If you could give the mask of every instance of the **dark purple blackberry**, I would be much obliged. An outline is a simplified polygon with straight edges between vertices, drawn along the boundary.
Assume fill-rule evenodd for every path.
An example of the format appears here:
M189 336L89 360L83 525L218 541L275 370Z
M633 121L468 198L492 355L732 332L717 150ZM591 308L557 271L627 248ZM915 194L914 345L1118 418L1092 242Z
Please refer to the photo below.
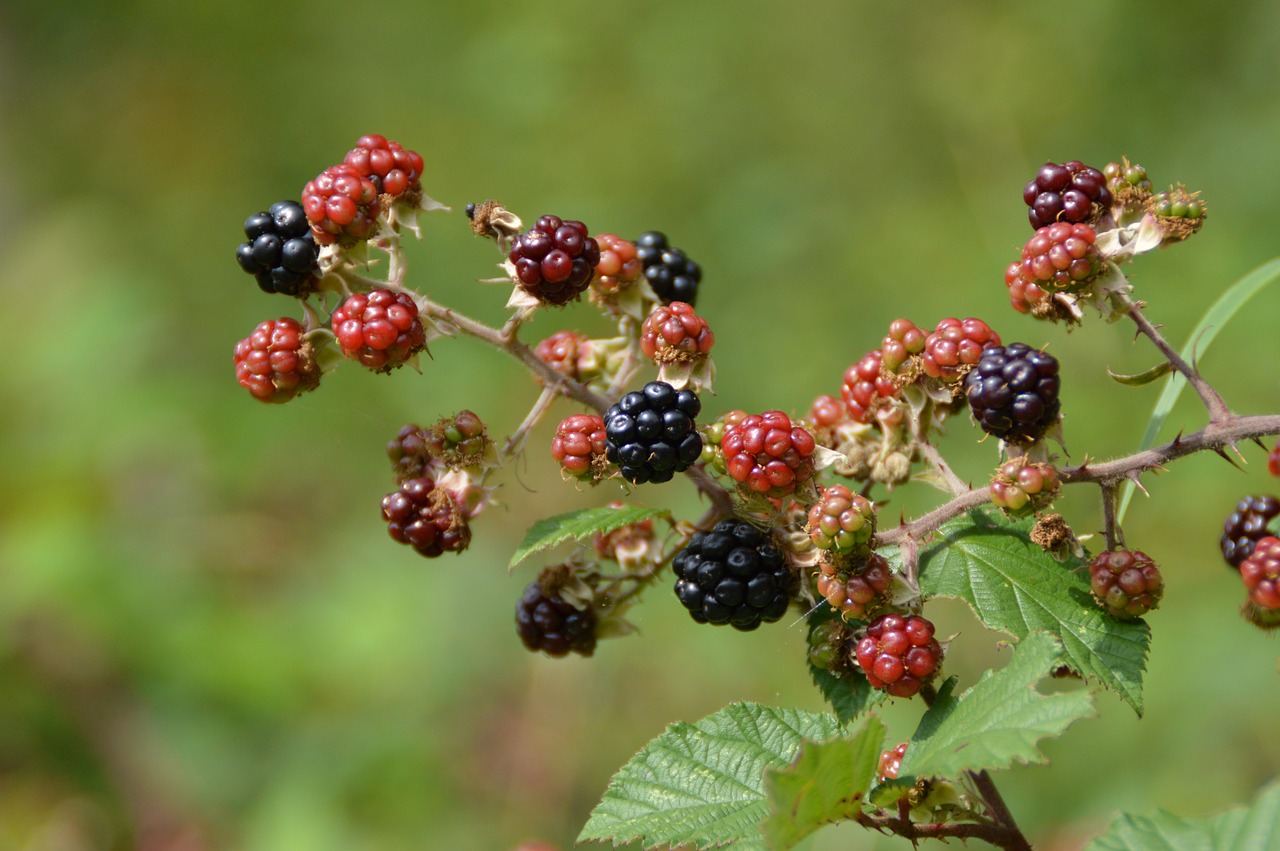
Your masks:
M597 642L596 629L597 619L593 609L579 610L557 594L548 594L540 581L536 580L527 586L517 605L515 616L517 633L525 647L534 652L541 651L551 656L562 657L571 652L587 657L593 654Z
M753 630L763 622L775 622L784 616L798 582L782 554L761 531L749 523L735 518L719 522L710 532L695 532L686 548L673 559L673 569L677 579L674 591L697 623L728 624L742 631Z
M272 205L268 211L255 213L245 221L244 231L248 241L240 244L236 251L237 260L244 271L253 275L264 292L299 296L311 291L314 280L319 276L318 249L302 206L295 201L282 201Z
M664 233L651 231L641 234L635 241L637 256L643 264L643 273L655 294L665 304L679 301L694 306L702 273L700 266L686 256L682 250L670 246Z
M978 364L966 375L965 384L969 405L974 417L983 430L1012 444L1030 444L1038 440L1057 419L1060 411L1059 393L1060 385L1058 360L1052 356L1022 343L1013 343L1006 346L993 346L984 350Z
M1028 217L1032 227L1036 229L1062 221L1073 223L1096 223L1112 206L1112 196L1103 173L1078 161L1069 161L1063 164L1045 163L1024 189L1024 201L1029 207Z
M1280 514L1280 500L1273 496L1247 496L1239 501L1224 523L1224 530L1220 540L1220 546L1224 558L1229 565L1237 569L1243 561L1251 555L1256 544L1262 538L1272 534L1266 528L1269 522Z
M542 302L555 305L563 305L578 298L588 287L600 258L598 242L589 236L586 226L580 221L564 220L552 215L544 215L537 220L534 227L518 237L511 247L508 258L514 267L517 282L522 289Z
M633 483L667 482L677 473L688 469L700 456L702 449L702 437L696 430L694 421L701 409L697 395L688 389L678 390L665 382L656 381L646 384L642 391L629 392L609 408L605 416L607 459L619 467L623 476Z

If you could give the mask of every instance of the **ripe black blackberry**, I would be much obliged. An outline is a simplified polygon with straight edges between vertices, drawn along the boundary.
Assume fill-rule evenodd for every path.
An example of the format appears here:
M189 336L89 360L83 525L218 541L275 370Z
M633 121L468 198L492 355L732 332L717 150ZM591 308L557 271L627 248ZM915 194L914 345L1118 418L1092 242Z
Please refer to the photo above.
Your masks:
M667 482L677 473L688 469L700 456L702 449L702 437L696 430L694 421L701 408L697 395L688 389L678 390L665 382L655 381L646 384L642 391L629 392L609 408L605 416L606 454L609 461L619 466L623 476L633 483Z
M1267 529L1268 522L1280 515L1280 500L1273 496L1247 496L1239 501L1224 523L1224 530L1220 540L1220 547L1224 558L1231 567L1239 569L1241 563L1251 555L1257 542L1271 534Z
M1013 343L1006 346L993 346L985 349L977 365L966 375L965 386L969 404L974 417L983 430L1012 444L1029 444L1039 440L1057 420L1060 410L1059 393L1060 385L1058 360L1052 356L1022 343Z
M1028 217L1033 228L1037 229L1062 221L1072 223L1093 223L1098 221L1112 206L1112 196L1103 173L1074 160L1061 164L1045 163L1024 189L1024 202L1029 206Z
M783 555L762 532L747 522L734 518L719 522L710 532L695 532L686 548L673 559L673 569L677 579L674 591L697 623L728 624L742 631L753 630L763 622L773 622L781 619L797 586L797 581Z
M562 657L571 652L587 657L593 654L597 641L596 631L597 617L592 607L580 610L565 600L557 593L549 593L540 580L535 580L527 586L517 605L515 615L517 632L524 646L534 652L541 651L555 657Z
M700 266L685 255L682 250L670 246L666 235L656 230L642 233L635 241L637 255L643 265L643 273L655 294L665 305L678 301L694 306L702 273Z
M272 205L268 211L255 213L245 221L244 231L248 241L237 246L236 255L238 263L245 272L253 275L264 292L291 295L304 295L311 290L313 281L319 276L318 250L302 205L293 201L281 201Z

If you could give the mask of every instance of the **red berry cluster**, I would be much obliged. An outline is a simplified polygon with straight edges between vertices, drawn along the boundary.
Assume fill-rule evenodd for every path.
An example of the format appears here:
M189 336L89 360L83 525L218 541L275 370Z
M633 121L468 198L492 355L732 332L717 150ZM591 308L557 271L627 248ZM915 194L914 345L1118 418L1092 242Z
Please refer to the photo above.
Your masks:
M923 685L932 679L939 667L943 650L934 636L934 625L928 619L915 615L886 614L873 621L867 628L865 636L858 641L854 653L855 660L873 687L898 697L911 697L918 693Z
M1010 516L1017 517L1027 516L1048 507L1057 496L1061 484L1057 469L1051 464L1031 461L1024 456L1009 460L1000 466L990 484L990 491L992 502Z
M807 527L809 536L817 548L843 554L851 553L867 544L875 531L876 516L872 502L861 494L855 494L843 485L833 485L824 489L819 500L809 510Z
M909 358L924 352L927 334L908 319L900 318L891 322L888 334L882 340L880 351L882 356L882 367L891 372L898 373Z
M1158 565L1142 551L1110 550L1101 553L1092 560L1089 565L1092 592L1099 605L1115 617L1123 619L1138 618L1157 607L1163 594L1163 582Z
M424 164L422 156L414 151L405 149L398 142L390 141L380 134L367 134L358 140L355 147L346 154L344 163L355 168L358 174L372 181L379 192L397 198L409 192L420 190L420 178L423 172Z
M582 380L582 364L588 355L590 341L583 335L571 330L563 330L555 333L539 342L535 348L535 354L559 373L575 380Z
M614 293L639 280L643 272L643 264L639 256L635 243L612 233L604 233L595 237L600 251L600 259L595 268L595 276L592 284L603 292Z
M606 454L606 432L603 418L595 414L577 414L564 419L559 425L551 444L551 453L554 459L559 462L564 473L575 478L591 481L601 479L607 466Z
M842 396L849 414L857 423L870 424L875 422L877 412L884 411L889 419L900 420L901 416L889 406L889 402L900 397L899 387L892 379L882 374L881 368L883 357L881 350L877 349L869 352L846 371L842 388Z
M371 237L376 230L380 210L377 185L355 166L345 162L328 168L305 186L302 195L302 204L316 242L321 245L339 244L347 248Z
M233 352L237 381L256 398L264 402L281 403L318 386L320 373L311 344L306 341L304 329L295 319L287 318L261 322L250 336L237 342Z
M926 340L921 360L924 374L947 383L954 383L962 380L966 372L977 364L984 349L988 347L1001 345L1000 337L983 320L971 317L961 320L949 317L940 321Z
M736 417L725 427L721 443L727 472L733 479L753 492L777 497L794 493L797 483L807 481L813 474L812 455L817 445L808 430L793 425L789 417L781 411L768 411L762 414Z
M1280 615L1280 540L1273 536L1267 536L1257 542L1251 555L1240 564L1240 574L1248 593L1249 601L1258 607Z
M600 260L600 250L597 241L589 236L586 226L580 221L564 220L552 215L544 215L538 219L534 227L518 237L510 250L508 258L514 267L516 280L525 292L546 304L563 305L579 297L590 284L594 271Z
M670 363L686 363L706 356L714 345L715 337L706 320L696 314L691 306L686 303L677 301L666 305L658 304L643 322L639 344L643 353L657 364Z
M1024 246L1019 263L1006 271L1006 284L1012 290L1011 275L1021 278L1023 293L1030 285L1047 292L1079 292L1097 278L1102 269L1102 258L1096 246L1096 233L1090 225L1059 222L1039 229Z
M883 751L878 762L877 774L882 781L896 779L899 775L901 768L901 763L904 757L909 743L903 742L892 749Z
M402 482L399 488L382 499L382 517L387 522L389 533L394 540L412 547L424 557L433 558L448 552L462 552L468 547L471 537L467 513L446 489L436 487L436 482L428 475Z
M1073 160L1062 164L1046 162L1024 189L1023 200L1029 208L1028 217L1032 227L1038 229L1056 222L1078 223L1099 220L1112 204L1111 194L1107 187L1107 180L1103 173L1078 161Z
M333 330L343 354L376 371L387 372L404 364L425 346L425 332L416 303L407 293L376 289L368 293L357 293L350 296L333 312L331 320Z
M823 597L832 608L840 612L843 618L863 618L869 610L875 608L884 601L891 584L891 571L888 563L880 554L873 553L857 569L842 571L829 561L821 562L815 584L818 594Z

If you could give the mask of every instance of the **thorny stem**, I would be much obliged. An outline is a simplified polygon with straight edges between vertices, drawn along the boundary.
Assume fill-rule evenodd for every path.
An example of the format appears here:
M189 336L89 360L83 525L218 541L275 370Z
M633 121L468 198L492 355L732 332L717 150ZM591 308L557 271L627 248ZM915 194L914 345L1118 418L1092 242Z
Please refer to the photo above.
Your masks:
M1123 532L1116 520L1117 496L1117 483L1104 483L1100 484L1104 531L1108 551L1124 547Z
M1127 315L1131 318L1142 334L1148 337L1175 370L1182 374L1200 397L1209 414L1211 422L1219 422L1231 416L1230 410L1218 392L1203 378L1195 367L1187 362L1168 342L1142 312L1140 303L1136 303L1123 296L1118 296L1127 310Z
M860 812L855 817L856 822L866 828L900 836L914 842L921 839L940 839L953 838L982 840L1007 851L1030 851L1031 846L1017 828L997 824L979 823L936 823L918 824L901 815L879 817Z
M970 486L956 475L935 447L927 441L920 441L917 445L918 450L927 463L937 472L953 495L963 494L970 490Z

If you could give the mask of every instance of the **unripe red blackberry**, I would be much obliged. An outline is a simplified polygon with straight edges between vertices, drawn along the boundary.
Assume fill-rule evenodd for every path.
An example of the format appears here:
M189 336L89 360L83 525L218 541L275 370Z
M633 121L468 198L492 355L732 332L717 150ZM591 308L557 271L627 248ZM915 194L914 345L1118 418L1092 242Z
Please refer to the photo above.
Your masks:
M979 360L983 351L990 346L1001 345L1000 337L983 320L970 317L962 321L955 318L946 318L938 322L933 332L926 338L921 361L924 372L931 377L950 382L959 381Z
M1269 452L1268 457L1268 471L1274 476L1280 477L1280 441L1278 441Z
M302 204L316 242L322 245L338 244L348 247L372 237L377 227L377 218L380 211L377 186L354 166L344 163L328 168L305 186L302 195Z
M1077 223L1098 221L1109 209L1113 201L1105 176L1100 172L1077 161L1069 161L1062 164L1046 163L1024 189L1024 201L1029 208L1028 217L1032 227L1038 229L1057 222Z
M846 555L864 547L875 532L876 518L873 502L842 485L831 485L823 491L819 500L809 511L807 529L810 538L818 548Z
M749 415L725 428L721 442L727 473L735 480L753 492L778 497L793 493L797 485L813 477L814 468L811 457L816 446L813 436L804 429L793 425L789 417L781 411L768 411L760 415Z
M888 563L880 554L872 553L859 568L851 571L841 571L829 562L822 562L815 583L816 590L832 608L839 611L844 618L863 618L868 610L876 607L885 600L891 584L891 571Z
M1052 504L1059 492L1061 484L1057 469L1051 464L1031 461L1024 456L1006 462L999 467L990 484L990 493L993 504L1012 517L1022 517L1038 512Z
M1249 601L1255 606L1280 614L1280 540L1273 536L1265 536L1257 542L1252 552L1239 566L1241 578L1248 592Z
M417 152L403 148L399 143L387 140L383 135L369 133L358 140L355 147L346 154L344 163L353 166L360 175L372 181L379 192L397 198L411 192L421 191L420 180L424 166L423 158Z
M842 396L850 416L859 423L870 424L875 423L877 414L891 407L890 402L900 397L899 387L881 372L882 352L877 349L868 353L846 371L842 388Z
M586 226L580 221L564 220L552 215L544 215L538 219L534 226L516 239L507 258L513 264L517 283L526 292L544 304L563 305L578 298L588 287L600 258L600 250L597 241L589 236Z
M424 557L433 558L448 552L462 552L468 547L471 537L468 520L464 511L447 491L436 487L433 479L427 475L401 483L400 488L382 499L382 517L388 524L388 532L394 540L412 547Z
M1237 568L1252 552L1257 541L1271 534L1267 529L1268 524L1280 514L1280 499L1266 494L1242 498L1225 520L1220 542L1220 548L1224 558L1230 566Z
M1028 282L1047 292L1079 292L1098 277L1103 267L1102 257L1096 246L1096 233L1090 225L1059 222L1039 229L1028 241L1022 250L1020 275Z
M435 422L426 434L427 450L449 467L459 468L478 465L484 461L492 446L485 424L475 412L465 409Z
M753 630L763 622L774 622L782 618L796 589L797 581L783 555L762 532L747 522L734 518L719 522L710 532L695 532L688 544L673 560L673 570L677 578L674 591L696 622L720 625L728 624L742 631Z
M647 383L643 390L627 393L607 411L604 418L607 436L606 453L608 460L618 465L623 477L634 484L669 481L675 473L684 471L697 461L702 451L702 438L696 429L694 420L702 408L697 395L688 389L678 390L663 381Z
M1122 619L1138 618L1157 607L1163 594L1163 581L1158 567L1154 561L1142 551L1110 550L1101 553L1092 560L1089 565L1092 592L1099 605L1115 617Z
M256 398L263 402L283 403L318 386L321 374L312 345L305 338L305 329L295 320L287 317L272 321L265 321L258 325L250 336L239 341L234 348L234 361L237 381Z
M864 637L858 641L854 651L854 659L865 674L871 686L898 697L911 697L918 693L923 685L931 680L939 669L943 650L934 636L934 626L929 620L917 615L888 614L878 618L868 626Z
M590 341L583 335L571 330L563 330L555 333L539 342L535 348L536 355L558 372L574 380L582 380L581 363L587 358Z
M425 346L425 331L420 319L417 305L407 293L398 293L383 289L376 289L368 293L356 293L350 296L332 314L331 325L343 354L378 372L389 372L405 363Z
M908 319L900 318L891 322L888 334L881 341L882 368L895 373L899 372L908 359L924 351L927 334Z
M592 285L607 293L614 293L637 281L643 273L644 266L638 255L638 249L634 243L615 234L603 233L595 237L600 251L600 259L595 268Z
M566 418L560 423L551 444L551 456L560 463L562 471L568 475L581 480L592 481L602 478L607 467L606 452L606 432L603 418L594 414L577 414Z
M402 427L395 437L387 444L386 451L391 464L394 478L397 483L427 475L431 459L427 434L420 426L411 423Z
M1055 322L1078 323L1078 318L1056 299L1051 292L1041 288L1031 277L1020 260L1008 266L1005 273L1005 284L1008 289L1010 304L1018 312L1031 315L1035 318Z
M909 743L903 742L892 749L883 751L879 759L877 773L881 781L896 779L899 775L901 768L901 762L904 757Z
M597 617L593 607L579 608L563 598L554 585L541 577L526 587L516 607L515 617L517 633L526 648L534 652L540 651L554 657L563 657L572 652L585 657L593 655L597 642Z
M656 306L642 324L640 346L644 354L656 364L679 363L688 363L707 357L715 341L715 337L706 320L696 314L689 304L676 301L669 304Z
M1029 444L1039 440L1058 419L1060 404L1058 396L1060 384L1058 360L1052 356L1022 343L1013 343L1006 346L993 346L986 349L975 368L966 375L965 384L969 405L975 419L983 430L1012 444Z
M253 275L264 292L300 296L310 293L319 277L318 248L301 205L292 201L279 201L267 210L253 214L245 221L244 231L248 240L237 247L236 257L241 269Z
M695 306L702 270L698 264L686 256L683 251L670 245L665 234L656 230L642 233L635 241L638 256L643 266L643 273L655 295L664 303L679 301Z

